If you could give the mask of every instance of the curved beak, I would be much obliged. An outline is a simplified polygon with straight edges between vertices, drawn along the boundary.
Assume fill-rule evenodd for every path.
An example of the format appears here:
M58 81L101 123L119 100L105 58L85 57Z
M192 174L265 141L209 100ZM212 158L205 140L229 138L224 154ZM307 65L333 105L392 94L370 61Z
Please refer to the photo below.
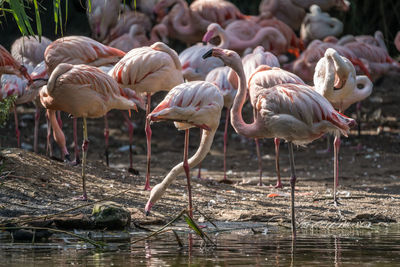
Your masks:
M203 37L202 42L204 43L202 44L206 44L213 38L214 34L214 31L212 30L208 31L207 31Z
M205 59L212 56L213 50L214 49L211 49L208 51L204 54L203 54L202 58Z

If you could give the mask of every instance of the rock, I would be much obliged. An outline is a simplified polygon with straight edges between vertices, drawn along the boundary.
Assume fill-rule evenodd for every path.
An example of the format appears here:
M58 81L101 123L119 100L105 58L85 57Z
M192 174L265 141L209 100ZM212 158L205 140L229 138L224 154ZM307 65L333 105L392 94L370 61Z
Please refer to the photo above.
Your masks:
M93 207L91 219L94 223L97 228L106 228L109 230L119 230L124 228L130 225L131 215L129 211L125 208L118 204L114 202L105 202L97 204Z

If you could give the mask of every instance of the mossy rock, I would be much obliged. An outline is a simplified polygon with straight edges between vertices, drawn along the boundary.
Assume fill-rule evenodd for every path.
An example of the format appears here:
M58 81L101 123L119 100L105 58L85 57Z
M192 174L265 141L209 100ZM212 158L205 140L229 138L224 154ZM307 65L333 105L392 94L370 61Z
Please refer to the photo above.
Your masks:
M91 218L95 224L96 228L100 228L112 230L119 230L124 228L130 225L131 217L130 213L127 209L120 205L114 202L105 202L94 205Z

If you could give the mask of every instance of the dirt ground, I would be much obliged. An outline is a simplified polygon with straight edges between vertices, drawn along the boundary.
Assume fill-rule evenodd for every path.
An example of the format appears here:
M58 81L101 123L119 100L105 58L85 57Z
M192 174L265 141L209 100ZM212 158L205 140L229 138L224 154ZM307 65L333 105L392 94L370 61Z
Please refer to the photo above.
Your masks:
M332 205L333 171L333 153L321 154L315 152L326 148L326 139L317 140L305 148L299 146L294 153L298 178L296 192L297 221L300 227L357 227L400 222L400 137L398 113L400 100L400 75L390 75L377 82L371 97L362 104L362 134L359 138L355 129L347 139L343 137L340 155L340 179L339 196L341 205L337 208ZM203 179L197 179L197 168L192 170L194 206L215 221L268 221L287 225L290 220L289 199L289 164L286 144L281 144L281 166L284 188L280 190L271 187L276 183L273 140L262 140L263 170L264 187L257 186L257 163L253 141L241 138L230 128L228 146L228 176L232 184L218 183L222 176L224 114L211 150L202 165ZM23 149L17 149L12 114L6 127L0 130L1 142L0 219L4 220L25 215L52 214L84 203L72 199L81 194L81 166L73 166L51 159L45 155L46 132L45 121L42 115L40 134L40 154L29 152L33 143L33 108L29 106L18 107ZM152 214L146 217L143 211L150 192L143 191L146 161L146 146L143 123L144 111L132 115L136 125L134 137L134 166L139 172L139 176L128 173L127 128L119 111L109 113L110 129L110 167L105 167L104 152L103 119L88 120L90 145L88 154L87 183L89 197L92 202L128 189L125 193L110 199L126 206L132 213L132 222L140 224L160 224L169 220L186 206L186 180L184 175L179 176L163 197L153 208ZM183 159L183 133L176 130L171 122L153 123L152 162L151 186L161 181L172 167ZM63 127L72 154L72 121L63 113ZM192 129L190 155L197 149L199 138L199 129ZM348 110L345 114L355 117L354 108ZM201 221L203 217L195 211L195 218ZM269 197L269 193L279 193L280 197ZM60 153L53 143L56 157ZM355 147L359 144L363 145L359 151ZM82 210L89 213L90 206Z

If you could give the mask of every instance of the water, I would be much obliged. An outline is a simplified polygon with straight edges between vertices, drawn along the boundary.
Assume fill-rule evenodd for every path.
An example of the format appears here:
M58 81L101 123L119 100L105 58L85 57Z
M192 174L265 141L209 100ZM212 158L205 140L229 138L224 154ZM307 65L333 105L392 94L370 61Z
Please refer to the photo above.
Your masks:
M119 233L120 240L113 238L117 243L108 242L108 248L102 251L94 249L91 245L82 243L64 236L57 235L52 239L52 243L12 243L4 239L0 239L0 266L145 266L288 266L400 266L400 227L387 228L373 231L346 231L341 233L299 232L295 246L293 249L290 232L280 229L266 228L258 226L257 230L261 233L255 233L250 229L233 230L228 232L210 233L210 237L217 243L216 247L204 245L203 241L193 234L191 241L185 227L178 229L179 236L184 245L181 249L173 233L168 233L131 245L122 239L130 236L126 233ZM131 240L135 240L146 235L145 233L136 233L131 235ZM192 241L192 248L187 245Z

